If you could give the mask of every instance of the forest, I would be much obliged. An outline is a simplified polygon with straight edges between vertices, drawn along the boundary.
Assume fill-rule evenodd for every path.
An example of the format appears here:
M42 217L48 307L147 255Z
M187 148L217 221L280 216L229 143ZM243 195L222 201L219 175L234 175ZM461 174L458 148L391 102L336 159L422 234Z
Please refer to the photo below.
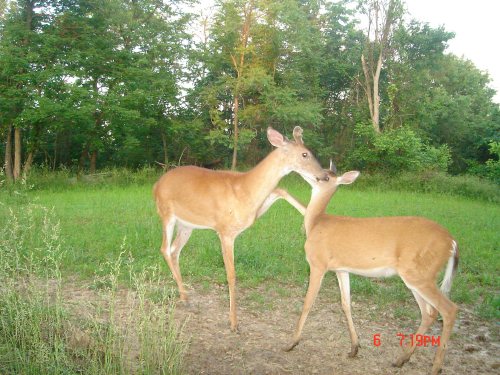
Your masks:
M404 0L327 1L323 0L215 0L212 7L203 9L188 0L1 0L0 5L0 156L6 181L14 181L27 177L33 168L89 173L110 167L138 168L155 165L166 168L181 164L194 164L212 168L244 169L256 164L270 149L264 133L269 125L290 136L294 125L303 127L305 141L324 166L330 158L343 168L356 168L368 173L439 171L454 174L473 174L498 182L500 177L500 105L493 100L496 91L489 87L490 77L466 59L446 52L447 44L455 37L452 30L431 27L425 20L415 20L406 12Z
M362 173L354 185L340 187L325 212L349 217L422 216L446 226L460 248L460 264L449 297L459 308L444 364L445 374L498 374L498 323L500 319L499 237L500 209L500 106L489 75L464 58L447 51L455 32L412 18L402 0L0 0L0 374L324 374L376 374L428 373L437 347L421 347L401 371L390 366L403 350L401 335L439 339L440 323L426 331L418 326L424 307L400 278L373 279L353 274L347 287L352 293L352 309L361 344L359 357L349 358L350 335L336 276L329 272L307 323L301 345L288 354L282 350L292 337L310 277L310 267L304 258L304 217L285 201L277 202L235 241L235 254L221 255L221 237L211 230L181 231L170 250L162 246L172 225L161 224L151 190L163 170L189 164L214 169L249 170L273 150L266 133L269 126L292 139L294 126L302 127L304 142L325 168L332 158L342 173L354 168ZM227 320L229 279L224 263L234 261L240 333L231 333ZM279 186L303 203L311 200L311 187L297 175L284 177ZM169 266L185 244L179 264L192 303L178 301L178 287ZM201 186L197 195L172 184L194 207L209 194L217 201L232 201L218 190ZM215 204L198 216L224 217L223 204ZM433 249L426 245L427 255L416 257L418 265L432 265ZM345 237L370 238L362 224ZM231 207L223 221L243 222ZM375 268L372 276L384 274L390 267ZM415 244L422 234L415 230Z

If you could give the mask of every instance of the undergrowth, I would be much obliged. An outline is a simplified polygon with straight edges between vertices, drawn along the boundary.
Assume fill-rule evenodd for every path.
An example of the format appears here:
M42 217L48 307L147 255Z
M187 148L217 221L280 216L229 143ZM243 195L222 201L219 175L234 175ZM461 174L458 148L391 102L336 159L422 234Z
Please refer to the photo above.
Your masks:
M173 322L172 291L161 284L158 270L154 267L144 268L141 272L133 271L130 265L135 261L129 257L125 259L127 244L123 239L118 258L104 265L105 273L101 274L97 271L93 281L94 291L78 286L86 298L74 298L71 293L67 293L68 281L63 278L60 269L65 254L65 245L60 232L60 224L53 210L31 203L18 210L10 209L8 218L0 233L0 374L65 374L72 373L95 374L174 374L182 372L182 357L187 345L179 338L180 330ZM119 280L122 273L127 273L132 289L120 288ZM148 296L151 290L156 290L155 304ZM40 236L39 245L34 247L32 236Z

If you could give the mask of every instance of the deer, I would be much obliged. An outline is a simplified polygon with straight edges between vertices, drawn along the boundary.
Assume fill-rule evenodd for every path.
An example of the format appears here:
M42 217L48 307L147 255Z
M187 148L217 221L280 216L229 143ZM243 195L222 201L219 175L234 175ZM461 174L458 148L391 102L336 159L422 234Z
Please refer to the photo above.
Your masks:
M437 318L438 312L442 315L443 326L431 373L436 375L441 369L448 343L454 324L458 307L447 297L458 266L459 255L457 243L447 230L435 222L425 218L412 216L402 217L387 217L357 218L325 214L326 207L339 185L347 185L353 183L361 173L357 171L349 171L338 177L334 166L331 162L327 177L319 180L307 179L312 188L311 197L304 216L304 224L306 233L305 252L310 269L309 283L300 317L294 333L292 343L283 349L289 352L299 343L302 331L309 312L318 294L323 278L327 271L335 271L340 289L342 308L346 318L351 342L349 357L355 357L360 346L351 313L349 273L370 277L386 277L398 275L413 294L418 304L421 314L421 322L415 335L423 335ZM416 347L416 342L406 343L401 354L392 365L402 367L410 358ZM438 272L447 264L440 290L437 285Z
M234 243L237 236L252 225L257 218L264 214L277 199L285 199L304 215L305 209L302 205L283 189L277 188L280 179L291 172L296 172L305 179L315 180L323 178L327 175L312 153L305 146L302 138L303 130L297 125L293 131L294 142L289 140L276 130L270 127L266 130L268 141L276 148L252 169L247 172L217 171L194 166L181 166L168 171L153 186L153 195L162 224L163 238L161 248L161 253L169 267L177 286L181 302L188 302L188 294L183 284L179 263L179 257L182 249L190 238L193 229L211 229L217 232L221 245L229 292L229 316L231 331L238 331L235 288L236 280L234 262ZM172 242L175 226L177 235Z

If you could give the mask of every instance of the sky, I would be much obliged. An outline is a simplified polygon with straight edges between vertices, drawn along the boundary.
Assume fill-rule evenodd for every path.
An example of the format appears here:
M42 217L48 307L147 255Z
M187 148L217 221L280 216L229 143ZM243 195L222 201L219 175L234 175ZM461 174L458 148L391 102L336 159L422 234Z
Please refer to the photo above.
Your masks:
M492 80L490 86L497 91L494 101L500 104L500 53L499 44L500 0L476 0L472 1L460 0L406 0L407 9L414 18L420 21L427 22L434 27L444 25L446 31L455 32L455 38L450 41L447 51L470 60L481 70L487 72Z

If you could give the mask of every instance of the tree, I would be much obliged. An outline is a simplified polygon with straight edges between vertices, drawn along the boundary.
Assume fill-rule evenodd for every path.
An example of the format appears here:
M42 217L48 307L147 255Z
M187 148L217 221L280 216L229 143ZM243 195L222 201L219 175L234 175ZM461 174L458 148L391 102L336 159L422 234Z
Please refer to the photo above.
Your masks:
M397 0L369 0L368 3L363 4L361 8L368 18L368 26L367 30L365 50L361 56L361 60L364 76L364 80L363 85L367 98L372 124L376 132L380 132L380 88L379 88L382 66L389 52L391 35L394 27L399 21L402 14L401 7L401 3Z
M54 4L50 1L20 0L16 3L12 3L8 13L3 18L0 43L0 95L2 99L0 109L3 114L0 125L5 129L6 138L5 157L5 167L7 178L16 181L29 171L33 160L33 153L37 145L36 140L41 125L27 122L26 119L35 107L39 110L47 93L49 86L56 86L59 79L55 70L48 70L47 66L52 66L55 51L51 43L51 39L47 37L47 31L53 18L53 13L39 11ZM23 133L31 137L24 167L22 166L23 148Z

